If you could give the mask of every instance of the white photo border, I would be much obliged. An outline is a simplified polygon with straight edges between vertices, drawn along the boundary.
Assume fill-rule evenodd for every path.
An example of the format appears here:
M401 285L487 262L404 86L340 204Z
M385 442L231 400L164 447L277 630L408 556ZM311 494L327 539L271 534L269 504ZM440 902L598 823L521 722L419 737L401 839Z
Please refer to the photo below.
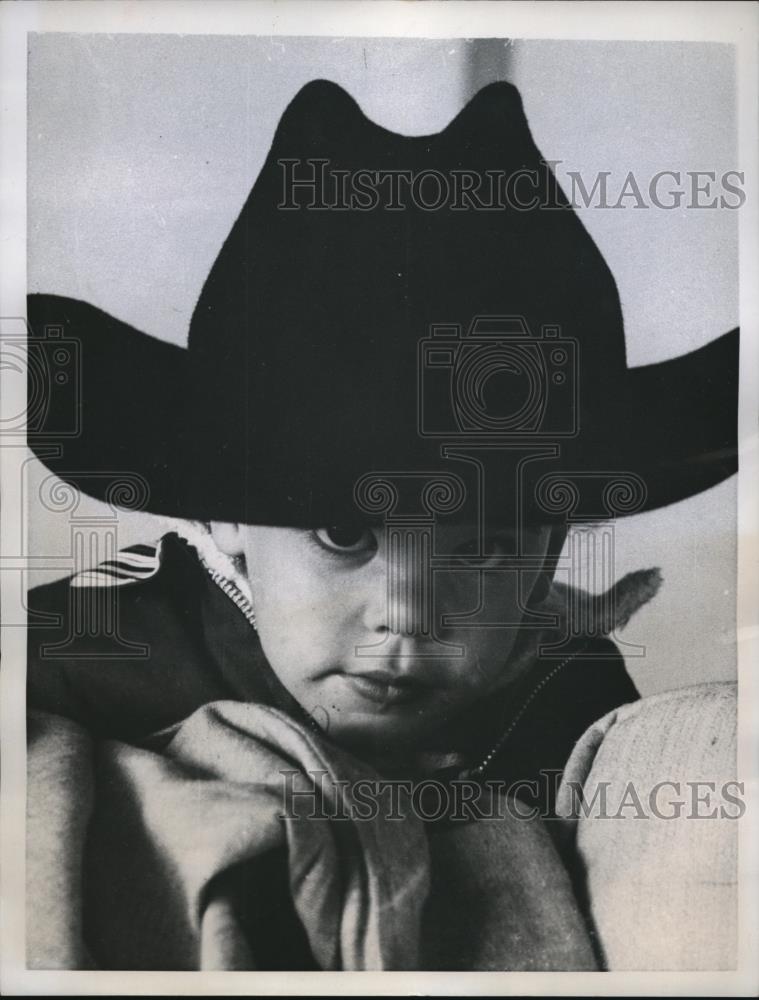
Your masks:
M737 972L713 973L491 973L95 972L26 970L24 957L25 745L25 629L8 627L2 630L3 669L0 675L0 732L2 736L1 817L0 988L7 995L174 995L351 995L466 994L489 995L756 995L759 985L755 954L759 935L759 785L756 748L759 744L759 581L758 577L759 361L759 216L757 27L759 8L749 3L699 3L445 2L289 0L274 2L175 0L48 2L41 0L0 7L0 59L3 100L0 144L4 156L0 192L0 317L24 317L26 286L26 36L28 32L161 33L232 34L475 38L479 37L723 41L736 46L738 72L739 156L747 199L740 216L740 300L741 334L738 511L738 577L739 777L745 781L747 808L740 830L740 958ZM2 448L2 552L12 552L23 520L18 472L23 448ZM0 573L4 620L17 621L23 614L18 589L8 585L13 572ZM23 411L25 399L1 394L3 414ZM9 560L0 569L14 569Z

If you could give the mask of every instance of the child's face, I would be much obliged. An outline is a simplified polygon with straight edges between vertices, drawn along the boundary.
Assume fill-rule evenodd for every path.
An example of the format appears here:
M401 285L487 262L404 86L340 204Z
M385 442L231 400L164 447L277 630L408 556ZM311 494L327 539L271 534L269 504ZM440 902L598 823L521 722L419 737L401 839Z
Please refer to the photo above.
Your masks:
M522 534L522 555L530 556L529 568L488 573L484 595L479 571L462 567L434 573L434 617L438 639L464 647L461 656L447 656L436 646L431 657L419 621L411 619L421 591L419 572L396 558L392 561L398 586L389 598L388 577L391 562L386 536L380 529L323 529L316 531L271 527L212 524L216 544L232 555L244 555L253 598L259 636L265 655L283 685L336 741L371 752L417 746L424 737L509 678L505 665L528 599L546 556L551 530L544 528ZM475 525L437 525L435 551L461 555L476 551L478 531ZM513 550L513 542L495 532L485 543L494 557ZM476 614L481 625L440 625L442 615Z

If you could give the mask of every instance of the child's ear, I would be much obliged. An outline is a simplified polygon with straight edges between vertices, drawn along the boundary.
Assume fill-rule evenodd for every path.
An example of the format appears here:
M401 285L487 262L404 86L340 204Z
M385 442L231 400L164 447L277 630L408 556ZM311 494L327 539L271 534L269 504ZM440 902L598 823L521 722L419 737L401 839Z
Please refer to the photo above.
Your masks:
M227 555L234 558L244 554L244 541L243 526L234 522L219 522L209 521L211 534L218 549Z

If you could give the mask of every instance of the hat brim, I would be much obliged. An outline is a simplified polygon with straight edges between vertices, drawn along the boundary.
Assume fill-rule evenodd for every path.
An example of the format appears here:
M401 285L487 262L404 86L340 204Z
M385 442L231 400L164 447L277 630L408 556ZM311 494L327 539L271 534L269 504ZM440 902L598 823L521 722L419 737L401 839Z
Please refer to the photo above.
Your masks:
M28 443L40 460L60 478L96 499L172 517L203 519L219 513L218 482L205 480L206 498L200 489L186 490L188 461L195 464L194 484L206 459L194 449L188 416L193 406L187 350L143 333L86 302L55 295L33 294L28 297L29 363ZM600 397L592 419L565 447L542 485L549 487L548 520L582 513L585 493L598 495L599 482L638 483L607 509L593 509L591 516L620 516L666 506L716 485L737 470L738 329L734 329L696 350L661 363L626 370ZM259 517L249 506L243 518L231 498L228 519L290 524L300 521L285 504L279 517L269 499ZM59 385L53 353L63 345L72 359L66 381ZM557 488L563 480L574 485L571 496Z
M646 495L634 503L628 513L661 508L713 487L738 470L737 424L738 420L739 332L738 327L692 351L663 362L626 369L600 397L588 426L578 437L574 468L579 472L592 469L599 475L626 472L640 480Z
M167 515L188 516L192 513L184 509L182 481L175 459L182 445L187 371L187 351L145 334L88 303L61 296L34 294L28 296L27 312L29 329L28 400L27 442L36 455L55 475L96 499ZM68 359L63 372L55 358Z

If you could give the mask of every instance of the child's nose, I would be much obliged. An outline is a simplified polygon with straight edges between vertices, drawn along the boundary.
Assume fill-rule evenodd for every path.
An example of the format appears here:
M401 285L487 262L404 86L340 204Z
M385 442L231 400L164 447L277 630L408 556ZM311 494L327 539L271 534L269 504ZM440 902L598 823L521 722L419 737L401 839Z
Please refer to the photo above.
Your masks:
M432 621L432 588L430 560L431 552L429 533L404 528L388 530L385 544L373 562L370 600L367 604L367 626L373 631L388 632L401 636L429 635Z

